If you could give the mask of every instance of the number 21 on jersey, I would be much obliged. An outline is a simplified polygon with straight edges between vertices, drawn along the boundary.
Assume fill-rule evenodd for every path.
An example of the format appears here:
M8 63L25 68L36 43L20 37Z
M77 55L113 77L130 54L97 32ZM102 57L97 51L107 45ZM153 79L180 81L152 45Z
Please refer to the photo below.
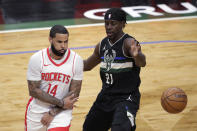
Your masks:
M109 84L113 84L113 75L109 73L105 73L106 79L106 83Z

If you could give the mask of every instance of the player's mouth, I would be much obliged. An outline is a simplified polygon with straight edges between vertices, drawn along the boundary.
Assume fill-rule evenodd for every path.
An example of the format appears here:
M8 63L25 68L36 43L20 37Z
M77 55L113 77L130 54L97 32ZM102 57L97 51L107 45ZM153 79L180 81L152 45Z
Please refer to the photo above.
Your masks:
M107 36L110 37L113 35L113 32L107 32Z
M65 53L65 50L63 49L58 52L62 53Z

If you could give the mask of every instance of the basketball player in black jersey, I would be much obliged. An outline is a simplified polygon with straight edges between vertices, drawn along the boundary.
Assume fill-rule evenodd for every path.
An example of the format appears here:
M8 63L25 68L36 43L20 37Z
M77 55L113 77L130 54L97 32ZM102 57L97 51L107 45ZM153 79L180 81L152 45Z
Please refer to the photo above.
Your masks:
M83 131L108 131L111 127L111 131L134 131L136 128L135 120L136 114L139 108L140 100L140 94L139 90L140 82L140 67L144 67L146 64L146 59L144 54L142 53L140 43L131 36L123 32L126 22L126 13L122 10L118 8L110 8L105 14L105 27L107 36L98 44L97 44L93 53L88 59L84 60L84 71L90 70L100 63L100 75L102 82L102 88L88 114L83 125Z

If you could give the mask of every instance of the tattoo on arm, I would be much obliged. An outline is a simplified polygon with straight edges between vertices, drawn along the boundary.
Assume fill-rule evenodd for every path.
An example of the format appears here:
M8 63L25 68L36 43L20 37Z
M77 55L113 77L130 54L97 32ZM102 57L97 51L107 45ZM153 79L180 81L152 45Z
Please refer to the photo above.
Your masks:
M70 90L68 91L73 92L74 92L76 98L77 97L78 97L80 93L81 90L82 80L73 80L71 81Z
M41 81L32 81L28 80L28 84L29 92L30 96L31 96L40 100L51 104L56 105L59 107L63 107L64 104L63 101L56 98L52 96L40 89L40 85Z
M57 107L53 107L49 112L49 113L51 116L55 116L62 111L63 111L63 109L56 106Z
M82 80L72 80L71 83L69 92L73 92L75 95L75 97L78 97L80 93L82 82ZM49 112L49 113L51 116L55 116L62 111L63 111L63 109L56 106L57 107L53 107ZM67 97L67 96L68 95L64 96Z

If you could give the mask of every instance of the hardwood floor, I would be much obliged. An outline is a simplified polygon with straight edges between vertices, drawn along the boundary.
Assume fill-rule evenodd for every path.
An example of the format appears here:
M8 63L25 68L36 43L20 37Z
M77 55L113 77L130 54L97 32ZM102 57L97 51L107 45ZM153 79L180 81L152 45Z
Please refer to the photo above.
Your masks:
M126 24L125 32L132 35L141 42L150 42L151 44L142 43L142 50L147 58L147 66L141 70L141 76L142 82L140 87L141 95L141 106L136 118L137 126L137 131L197 131L197 79L197 29L197 18L189 19L142 23ZM32 53L23 53L25 54L0 55L0 87L1 91L0 100L0 131L20 131L24 130L24 119L26 106L29 97L27 87L26 76L27 64ZM48 47L49 45L48 38L49 30L45 30L41 31L32 31L12 33L0 33L0 53L28 51L33 51ZM81 131L85 116L101 88L101 83L99 75L99 68L98 66L90 72L84 72L84 77L83 84L79 100L76 107L73 112L73 118L70 130L73 131ZM98 43L105 35L105 31L103 26L92 26L88 27L68 28L70 33L69 46L71 48L77 47L92 46ZM170 87L178 87L183 89L188 96L188 104L184 111L178 114L169 114L162 109L160 102L160 98L163 91ZM74 50L85 59L93 53L93 48L82 48ZM177 40L175 41L168 41L170 40Z

